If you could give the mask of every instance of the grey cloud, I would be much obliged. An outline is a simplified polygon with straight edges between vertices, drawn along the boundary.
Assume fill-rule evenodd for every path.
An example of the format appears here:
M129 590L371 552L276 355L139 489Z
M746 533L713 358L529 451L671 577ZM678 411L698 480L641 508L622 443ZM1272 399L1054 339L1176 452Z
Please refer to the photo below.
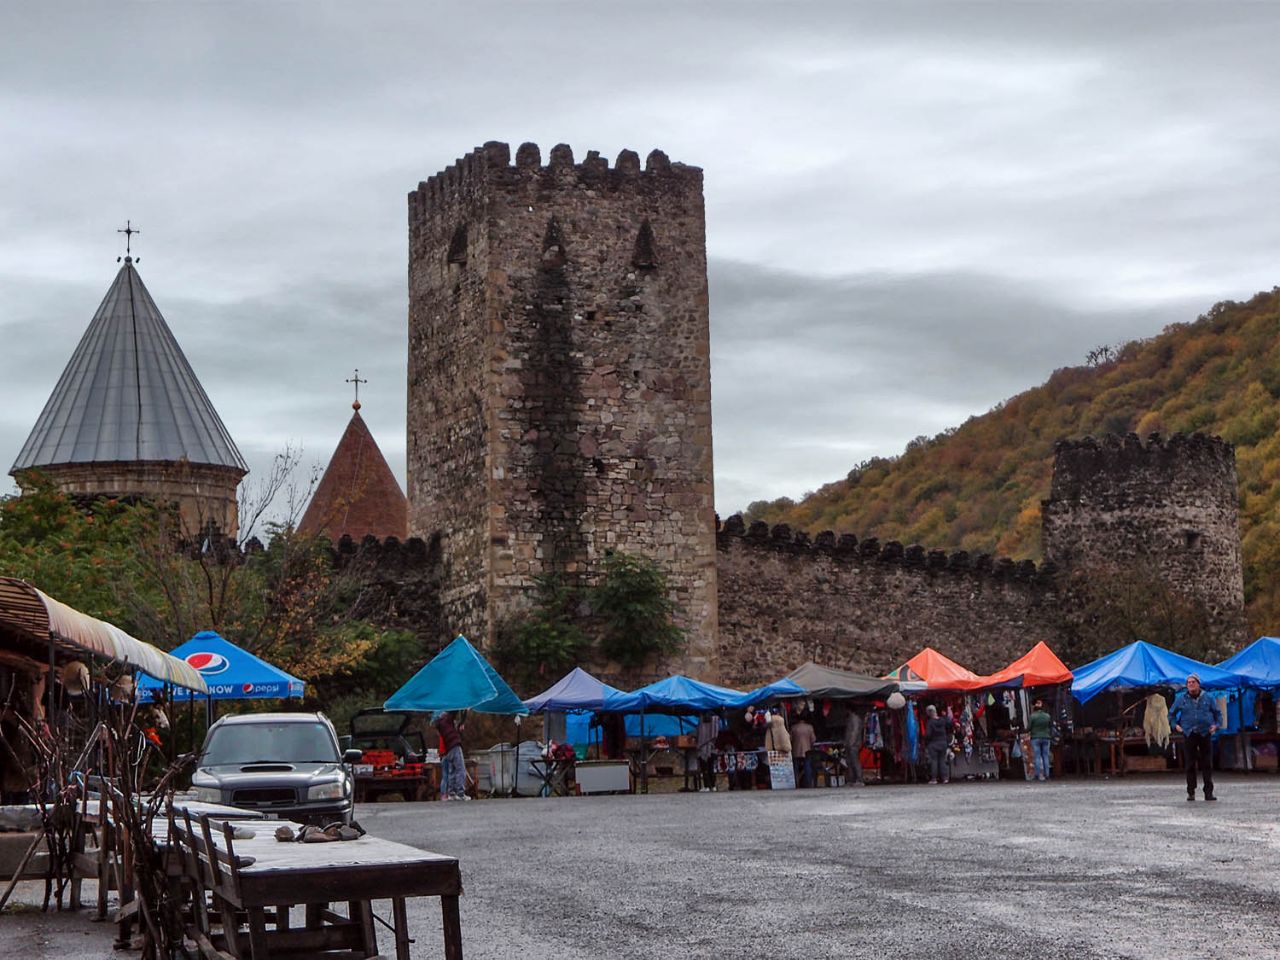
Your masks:
M42 3L7 18L0 47L0 289L0 459L15 454L112 276L116 228L128 216L141 225L142 274L255 472L288 440L302 442L310 459L326 459L350 413L344 379L355 365L370 377L364 414L401 477L404 445L405 195L416 183L487 138L571 143L576 151L654 148L705 168L713 302L716 451L721 508L813 487L843 475L854 462L964 420L1103 342L1150 334L1225 297L1243 298L1275 284L1280 135L1272 119L1280 72L1274 52L1280 9L1266 4L492 4L140 4Z
M1169 323L1193 319L1201 305L1193 302L1111 311L1083 311L1030 286L994 274L878 274L829 277L772 272L741 262L715 261L712 266L713 392L718 505L723 513L743 508L752 499L795 496L843 476L855 463L874 455L897 454L913 436L934 434L1044 380L1055 368L1081 363L1089 348L1154 335Z

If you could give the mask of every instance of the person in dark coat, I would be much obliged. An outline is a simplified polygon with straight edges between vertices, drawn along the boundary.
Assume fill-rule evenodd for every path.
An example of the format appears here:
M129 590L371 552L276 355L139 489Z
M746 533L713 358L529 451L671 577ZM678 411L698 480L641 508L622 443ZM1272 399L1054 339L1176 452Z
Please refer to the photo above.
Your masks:
M926 708L925 746L930 763L931 778L929 784L949 783L950 723L944 718L939 716L937 708L931 705Z

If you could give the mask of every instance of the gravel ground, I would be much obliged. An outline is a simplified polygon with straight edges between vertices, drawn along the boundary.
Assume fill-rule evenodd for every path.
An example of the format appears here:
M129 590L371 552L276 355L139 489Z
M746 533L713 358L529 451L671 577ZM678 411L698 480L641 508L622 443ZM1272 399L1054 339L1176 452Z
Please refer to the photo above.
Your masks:
M1275 816L1280 777L1221 778L1218 804L1187 803L1181 781L1171 777L1037 784L1011 782L771 792L375 805L359 810L360 822L377 835L461 857L466 889L461 908L467 960L507 958L752 958L893 957L968 960L980 956L1042 960L1189 957L1274 958L1280 950L1280 830ZM413 913L417 957L441 957L435 902L420 900Z
M772 792L368 805L357 811L363 825L378 836L461 857L466 893L462 900L464 953L468 960L576 960L580 958L885 958L1032 958L1042 960L1192 957L1271 958L1280 953L1280 829L1275 816L1280 777L1221 778L1218 804L1186 803L1180 781L1170 777L1036 784L1010 782ZM27 908L0 917L0 957L78 960L111 956L111 926L90 923L87 914L42 915ZM442 957L437 901L410 901L415 958ZM19 900L30 904L40 887L24 884Z

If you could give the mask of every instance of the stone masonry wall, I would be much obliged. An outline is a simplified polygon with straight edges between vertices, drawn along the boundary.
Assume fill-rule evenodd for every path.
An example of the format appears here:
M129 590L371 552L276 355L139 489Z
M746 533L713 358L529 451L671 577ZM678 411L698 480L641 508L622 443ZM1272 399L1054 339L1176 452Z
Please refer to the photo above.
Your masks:
M717 603L710 407L709 333L702 173L653 151L642 170L638 155L623 150L613 168L594 151L576 165L569 146L554 147L545 166L535 144L521 146L512 165L507 145L490 142L410 194L410 322L409 487L411 535L442 534L445 618L486 643L501 620L521 604L536 576L554 572L591 581L607 551L618 550L652 556L667 570L691 640L682 667L703 676L714 676Z
M211 523L222 532L234 536L238 529L237 489L243 473L237 468L179 462L109 462L105 463L77 463L40 467L39 473L50 480L64 493L85 498L112 497L138 498L176 507L184 534L194 536Z
M1145 443L1133 435L1058 442L1050 496L1042 505L1045 557L1063 568L1087 571L1129 568L1154 573L1177 592L1200 603L1207 614L1215 646L1232 651L1246 640L1241 543L1238 523L1237 478L1233 447L1219 438L1200 435L1150 436Z
M727 519L717 536L721 683L744 688L778 678L808 660L878 676L896 667L928 645L980 673L998 669L1043 640L1059 650L1069 642L1059 611L1054 569L1049 563L1039 570L1033 562L933 551L830 533L811 538L781 525L770 530L762 521L745 530L740 516Z
M438 538L441 546L441 605L445 611L443 633L464 633L482 642L487 628L489 534L487 524L489 496L489 351L490 331L487 197L482 158L474 153L409 195L409 325L407 439L409 526L411 537Z

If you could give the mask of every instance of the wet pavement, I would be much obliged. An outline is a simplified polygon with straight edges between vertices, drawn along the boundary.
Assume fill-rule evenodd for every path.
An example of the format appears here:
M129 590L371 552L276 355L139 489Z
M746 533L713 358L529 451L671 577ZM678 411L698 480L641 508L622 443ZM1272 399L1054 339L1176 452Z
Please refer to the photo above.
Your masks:
M1218 803L1186 802L1182 782L1172 777L1038 784L1012 782L826 789L822 790L374 805L360 808L360 821L374 834L461 857L467 894L462 899L464 954L469 960L496 958L825 958L1072 958L1272 958L1280 951L1280 776L1222 777ZM437 906L421 900L412 911L416 957L440 957Z
M956 960L984 957L1044 960L1192 957L1253 959L1280 955L1280 776L1221 779L1217 804L1186 803L1182 785L1173 776L1038 784L1008 782L796 791L367 805L357 811L363 825L378 836L461 857L466 888L462 903L464 955L469 960L576 960L580 958L706 958L756 960L833 957ZM45 916L23 906L0 917L0 956L77 960L111 956L112 926L90 923L87 912ZM442 957L437 901L410 901L415 958ZM23 884L19 899L29 905L43 885ZM384 930L379 943L388 955L393 946Z

